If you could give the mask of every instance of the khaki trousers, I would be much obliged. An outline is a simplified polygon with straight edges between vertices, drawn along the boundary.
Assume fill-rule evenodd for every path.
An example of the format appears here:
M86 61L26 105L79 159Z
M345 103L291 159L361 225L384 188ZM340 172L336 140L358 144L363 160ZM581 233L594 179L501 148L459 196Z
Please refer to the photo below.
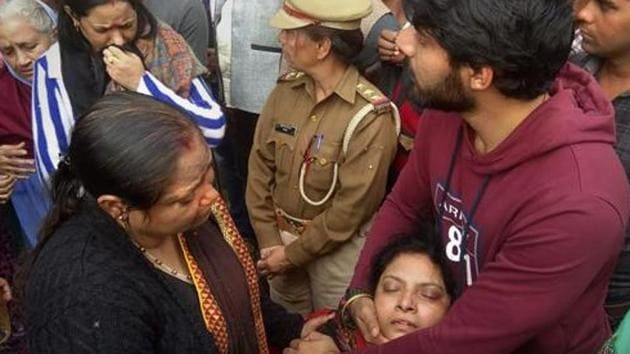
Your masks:
M336 309L352 278L359 254L364 244L366 231L362 230L359 235L353 237L334 251L313 261L303 268L293 268L286 272L275 276L270 279L270 293L272 300L281 305L291 312L295 312L305 315L319 309ZM283 242L286 246L294 241L299 237L281 229L280 234Z

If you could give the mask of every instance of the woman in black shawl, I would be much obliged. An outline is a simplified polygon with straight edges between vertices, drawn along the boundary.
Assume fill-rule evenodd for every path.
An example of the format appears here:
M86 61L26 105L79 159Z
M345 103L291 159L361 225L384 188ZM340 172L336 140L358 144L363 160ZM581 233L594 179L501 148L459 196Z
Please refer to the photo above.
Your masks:
M269 301L258 280L253 261L228 214L226 206L212 185L214 177L209 150L198 127L176 110L145 96L122 92L105 97L78 121L73 133L68 155L63 158L53 182L54 205L44 229L44 238L36 250L30 266L24 295L30 348L33 353L101 352L108 353L267 353L269 346L283 348L302 331L307 331L300 316L287 314L283 309Z

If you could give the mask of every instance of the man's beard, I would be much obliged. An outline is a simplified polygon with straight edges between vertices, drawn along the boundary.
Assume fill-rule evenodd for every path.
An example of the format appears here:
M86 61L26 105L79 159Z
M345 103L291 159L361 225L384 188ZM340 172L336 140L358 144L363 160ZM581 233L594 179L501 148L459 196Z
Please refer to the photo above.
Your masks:
M434 109L451 112L467 112L473 110L476 105L474 98L469 95L464 89L463 84L456 70L452 69L444 80L438 84L428 88L420 88L412 71L409 70L407 77L403 80L404 89L410 92L409 98L417 107Z

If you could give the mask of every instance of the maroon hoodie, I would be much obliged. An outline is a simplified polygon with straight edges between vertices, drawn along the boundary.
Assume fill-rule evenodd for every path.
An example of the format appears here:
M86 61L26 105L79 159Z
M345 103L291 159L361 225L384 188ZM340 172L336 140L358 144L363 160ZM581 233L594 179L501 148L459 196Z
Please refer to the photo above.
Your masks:
M443 321L435 327L419 331L379 347L373 346L361 353L501 354L508 353L595 353L610 333L603 306L609 278L621 248L623 235L630 211L630 193L625 173L614 151L614 116L612 107L590 75L573 65L567 65L558 76L548 100L540 106L492 152L480 156L474 149L470 130L458 114L427 110L420 121L413 151L394 188L379 212L356 269L352 287L366 289L371 258L398 234L415 234L418 218L432 217L437 220L446 254L458 284L464 290Z

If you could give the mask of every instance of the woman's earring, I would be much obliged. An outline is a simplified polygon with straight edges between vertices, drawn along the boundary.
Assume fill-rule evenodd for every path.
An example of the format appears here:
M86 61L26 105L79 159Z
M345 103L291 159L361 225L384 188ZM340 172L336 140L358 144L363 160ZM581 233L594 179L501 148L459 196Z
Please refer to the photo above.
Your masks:
M122 223L123 228L127 229L129 225L129 215L127 211L128 210L124 210L117 218L120 223Z
M77 32L80 32L79 25L80 24L76 21L73 21L73 23L74 27Z

